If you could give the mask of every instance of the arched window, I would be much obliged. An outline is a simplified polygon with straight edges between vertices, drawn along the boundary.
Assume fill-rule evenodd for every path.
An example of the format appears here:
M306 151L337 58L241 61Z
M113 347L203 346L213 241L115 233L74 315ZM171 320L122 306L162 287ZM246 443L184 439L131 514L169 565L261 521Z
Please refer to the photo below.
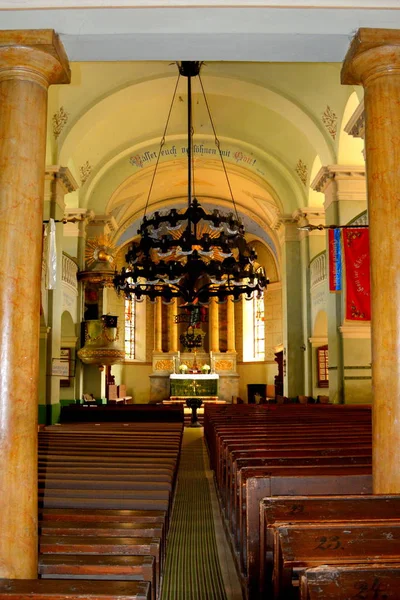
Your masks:
M125 359L132 360L136 358L135 350L136 332L136 304L134 296L132 299L125 299L124 312L124 334L125 332L124 341Z
M265 361L265 325L264 302L264 296L260 297L254 297L250 300L243 300L243 361Z
M262 361L265 360L265 325L264 302L264 298L262 294L260 297L257 296L253 298L253 325L254 347L254 359Z

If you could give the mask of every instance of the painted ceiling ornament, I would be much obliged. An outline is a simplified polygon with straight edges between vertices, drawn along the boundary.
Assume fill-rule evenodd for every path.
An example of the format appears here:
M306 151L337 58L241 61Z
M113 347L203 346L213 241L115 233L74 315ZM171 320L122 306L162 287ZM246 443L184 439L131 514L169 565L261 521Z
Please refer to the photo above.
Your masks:
M115 247L109 235L101 235L87 240L85 251L85 260L88 267L90 267L96 263L102 263L110 267L114 264Z
M337 123L338 117L330 107L328 104L322 116L322 121L332 138L335 140L337 132Z
M54 114L52 118L53 130L54 137L57 139L61 133L68 121L69 113L65 111L64 107L62 105L58 111Z
M92 171L92 167L89 162L90 161L86 161L80 168L80 178L83 185L86 182L90 175Z
M300 159L299 160L295 169L296 172L305 187L307 184L308 172L308 168L306 164Z

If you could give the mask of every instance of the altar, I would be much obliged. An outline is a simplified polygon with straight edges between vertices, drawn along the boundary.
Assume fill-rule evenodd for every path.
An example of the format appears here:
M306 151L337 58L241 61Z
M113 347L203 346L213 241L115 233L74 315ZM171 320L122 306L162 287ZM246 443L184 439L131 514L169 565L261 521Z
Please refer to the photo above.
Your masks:
M213 402L218 401L218 393L219 375L214 373L208 374L202 374L189 373L185 374L170 374L170 401L184 401L188 398L192 398L197 397L206 402L209 401Z

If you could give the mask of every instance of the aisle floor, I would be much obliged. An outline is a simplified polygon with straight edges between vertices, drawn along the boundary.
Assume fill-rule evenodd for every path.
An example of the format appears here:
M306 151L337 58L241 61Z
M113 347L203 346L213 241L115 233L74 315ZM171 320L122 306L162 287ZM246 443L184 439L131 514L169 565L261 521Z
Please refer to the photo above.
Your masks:
M162 587L161 600L242 600L242 594L229 545L225 536L214 485L213 474L210 470L207 452L204 441L202 428L185 428L174 504L168 540L167 554Z

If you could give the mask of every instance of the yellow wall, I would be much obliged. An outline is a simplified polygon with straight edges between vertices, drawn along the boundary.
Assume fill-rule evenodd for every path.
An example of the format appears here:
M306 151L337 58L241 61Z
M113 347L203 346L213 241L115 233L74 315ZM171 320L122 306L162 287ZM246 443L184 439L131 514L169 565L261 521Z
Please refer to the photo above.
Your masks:
M247 403L247 384L274 384L274 378L277 373L278 368L275 362L270 362L266 363L262 362L252 362L250 363L242 363L237 365L237 371L239 375L239 397Z
M152 372L152 365L149 363L127 363L122 366L122 375L121 373L122 381L127 385L127 394L133 396L133 403L148 403L150 398L150 381L149 377Z

